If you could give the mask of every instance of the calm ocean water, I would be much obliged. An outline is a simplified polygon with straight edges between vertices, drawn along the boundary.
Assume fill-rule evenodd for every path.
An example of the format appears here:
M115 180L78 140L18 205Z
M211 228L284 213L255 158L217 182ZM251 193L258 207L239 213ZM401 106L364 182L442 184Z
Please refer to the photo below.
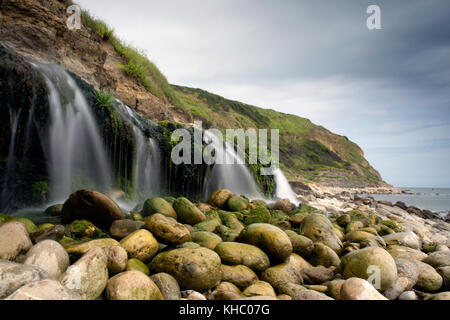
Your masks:
M384 200L394 202L401 201L410 206L415 206L423 210L427 209L436 213L445 214L450 211L450 189L434 188L400 188L413 194L403 194L387 195L371 194L372 197L377 200Z

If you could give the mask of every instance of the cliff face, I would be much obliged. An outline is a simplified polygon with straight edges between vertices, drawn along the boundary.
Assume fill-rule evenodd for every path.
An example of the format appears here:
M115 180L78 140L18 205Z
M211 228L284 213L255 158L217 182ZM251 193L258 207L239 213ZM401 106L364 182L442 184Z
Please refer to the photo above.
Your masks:
M26 57L42 62L56 62L99 90L107 91L131 107L141 115L156 121L167 120L184 124L191 123L195 120L202 120L207 127L230 128L269 128L280 129L280 163L290 180L344 187L374 186L385 185L377 171L365 160L362 150L355 144L344 137L336 135L304 118L255 107L238 102L228 100L201 90L169 85L156 68L156 75L150 77L153 82L146 85L141 79L124 68L130 61L111 40L99 34L83 24L80 30L72 31L67 28L66 23L68 16L65 11L69 1L43 0L2 0L0 4L0 42L4 43Z

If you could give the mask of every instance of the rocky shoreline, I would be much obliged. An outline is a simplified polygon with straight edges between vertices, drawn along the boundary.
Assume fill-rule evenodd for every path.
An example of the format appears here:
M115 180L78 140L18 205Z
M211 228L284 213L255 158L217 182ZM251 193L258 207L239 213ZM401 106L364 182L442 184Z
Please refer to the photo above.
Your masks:
M446 300L450 299L450 224L435 217L426 217L399 206L354 196L300 196L302 204L295 206L286 199L270 203L260 200L251 201L228 190L219 190L212 194L208 203L192 203L188 198L150 198L130 212L124 212L110 197L94 191L82 190L71 195L64 204L52 206L44 213L53 219L59 219L60 223L35 225L30 219L0 215L0 299L13 300L91 300L99 299L120 300L235 300Z

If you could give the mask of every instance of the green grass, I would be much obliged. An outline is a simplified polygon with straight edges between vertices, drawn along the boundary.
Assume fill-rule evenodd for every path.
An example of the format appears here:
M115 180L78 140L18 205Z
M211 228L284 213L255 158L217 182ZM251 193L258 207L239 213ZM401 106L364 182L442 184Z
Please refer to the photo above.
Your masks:
M97 91L93 91L92 94L94 97L96 101L96 106L101 107L107 108L113 106L115 102L113 95L107 92L96 90Z

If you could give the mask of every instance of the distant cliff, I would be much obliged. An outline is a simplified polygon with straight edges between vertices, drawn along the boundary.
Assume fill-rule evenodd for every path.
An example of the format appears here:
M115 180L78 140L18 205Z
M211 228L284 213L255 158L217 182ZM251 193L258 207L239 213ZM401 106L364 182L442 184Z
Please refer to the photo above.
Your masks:
M282 168L291 181L341 187L361 187L386 185L377 171L369 164L360 148L345 137L337 135L300 117L260 108L229 100L202 90L170 85L155 65L146 59L139 51L124 45L102 21L91 18L87 12L82 13L82 28L73 32L66 27L67 16L66 9L71 1L41 0L2 0L0 4L0 40L23 55L42 62L53 61L75 74L99 90L108 92L121 100L143 116L156 121L166 120L183 124L191 123L195 120L203 120L204 126L223 128L272 128L280 130L280 160Z

